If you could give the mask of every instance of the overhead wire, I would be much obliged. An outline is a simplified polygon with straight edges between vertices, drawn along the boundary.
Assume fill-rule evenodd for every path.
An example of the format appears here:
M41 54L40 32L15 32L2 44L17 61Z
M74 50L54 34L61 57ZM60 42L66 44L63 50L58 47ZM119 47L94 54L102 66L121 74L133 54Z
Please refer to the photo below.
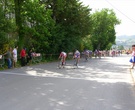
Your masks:
M135 23L135 21L133 20L121 11L111 3L107 0L105 0L106 2L119 12L127 18L134 23Z

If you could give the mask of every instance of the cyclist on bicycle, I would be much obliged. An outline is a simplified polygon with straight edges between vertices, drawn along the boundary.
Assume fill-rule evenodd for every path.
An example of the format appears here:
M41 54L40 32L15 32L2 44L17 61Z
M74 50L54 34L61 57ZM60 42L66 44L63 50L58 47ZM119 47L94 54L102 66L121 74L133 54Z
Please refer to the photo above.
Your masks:
M66 58L67 56L66 52L62 51L59 56L59 60L61 57L62 61L62 65L65 65Z
M89 56L89 50L85 49L84 51L84 55L86 62L88 60Z
M73 58L76 59L76 65L75 63L76 67L79 62L80 56L80 52L77 50L75 50Z

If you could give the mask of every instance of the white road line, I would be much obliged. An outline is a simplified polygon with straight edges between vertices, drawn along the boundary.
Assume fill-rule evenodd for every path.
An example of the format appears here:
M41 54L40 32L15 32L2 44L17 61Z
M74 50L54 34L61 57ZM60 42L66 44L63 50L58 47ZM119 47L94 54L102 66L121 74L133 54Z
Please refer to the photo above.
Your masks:
M13 75L21 75L28 76L32 76L28 74L19 73L7 72L0 72L0 74L4 74L2 73L6 74Z

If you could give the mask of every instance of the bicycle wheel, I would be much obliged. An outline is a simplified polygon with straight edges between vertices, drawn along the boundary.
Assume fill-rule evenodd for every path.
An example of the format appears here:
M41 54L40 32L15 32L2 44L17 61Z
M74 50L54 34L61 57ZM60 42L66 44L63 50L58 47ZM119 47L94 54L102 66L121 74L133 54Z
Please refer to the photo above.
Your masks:
M75 69L77 67L78 69L78 61L77 60L79 59L75 58L74 61L74 65L73 65Z
M60 69L62 67L62 63L61 59L58 63L58 68Z
M88 56L86 54L85 59L85 61L88 61Z
M65 67L66 63L66 61L64 64L63 60L62 58L58 64L58 68L60 69Z

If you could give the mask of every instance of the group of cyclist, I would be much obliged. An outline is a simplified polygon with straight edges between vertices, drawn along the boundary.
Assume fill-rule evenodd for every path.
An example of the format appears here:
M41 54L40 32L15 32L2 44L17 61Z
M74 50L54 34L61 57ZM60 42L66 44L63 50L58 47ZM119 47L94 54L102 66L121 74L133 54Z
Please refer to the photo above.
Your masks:
M74 65L77 66L78 66L78 65L80 58L80 54L79 50L76 49L74 53L73 54L73 59L75 59L75 61ZM66 52L62 51L59 56L59 59L63 60L61 62L63 63L60 65L65 65L67 54ZM85 54L87 55L90 55L88 53L90 52L86 51L85 50ZM88 57L89 57L90 56L88 56Z
M59 56L59 59L63 60L62 61L62 65L65 65L67 54L66 52L62 51ZM73 59L76 59L76 65L75 63L76 67L79 62L80 56L80 52L76 49L73 56Z
M75 61L76 65L75 63L76 67L79 62L80 58L80 53L81 55L82 54L85 59L85 61L88 61L88 58L92 58L93 53L94 55L96 59L97 57L101 58L101 52L98 50L97 49L93 52L91 50L85 49L83 49L85 50L81 53L77 50L77 48L73 54L73 59L75 59ZM61 63L62 61L62 65L65 65L66 58L67 56L66 52L62 51L59 56L59 59L62 59Z

